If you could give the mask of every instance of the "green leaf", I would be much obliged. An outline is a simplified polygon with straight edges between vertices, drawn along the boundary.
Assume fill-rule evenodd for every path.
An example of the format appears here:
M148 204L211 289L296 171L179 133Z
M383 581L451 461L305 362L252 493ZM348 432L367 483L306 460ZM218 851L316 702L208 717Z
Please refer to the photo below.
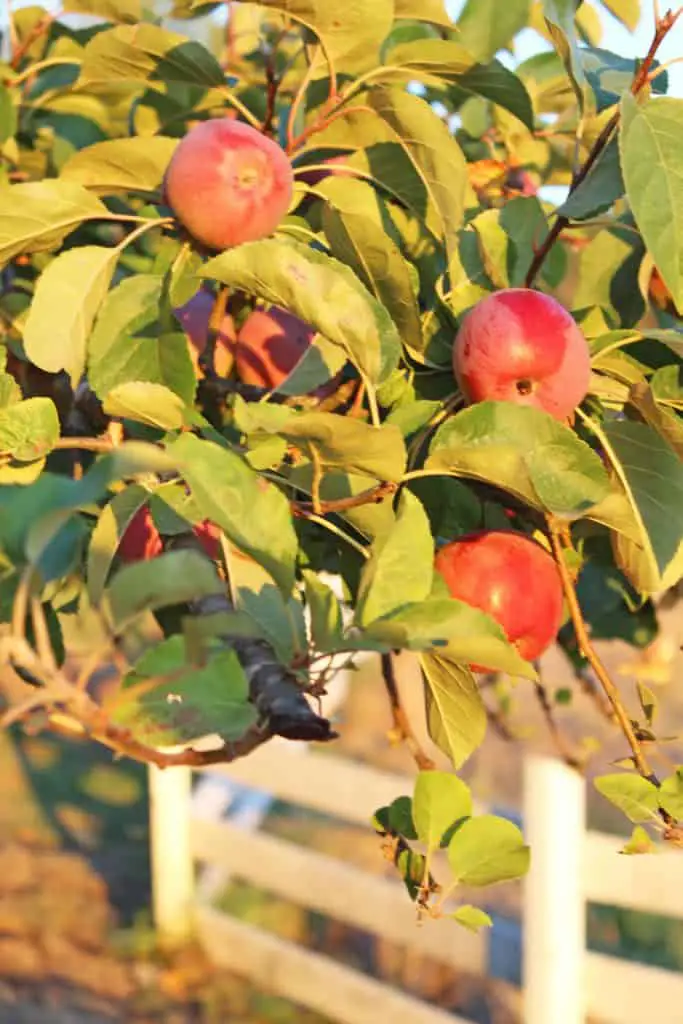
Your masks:
M0 410L0 456L9 456L20 462L30 462L40 459L52 450L60 435L60 425L56 407L51 399L44 397L37 397L18 402Z
M95 318L107 294L119 254L118 250L96 246L80 246L61 253L45 269L38 280L24 329L23 337L26 354L33 363L45 371L54 373L64 369L69 375L74 386L78 385L86 365L86 348Z
M452 761L457 770L475 750L480 746L484 738L487 721L485 709L474 676L467 668L439 655L428 653L420 656L420 661L427 685L425 692L429 735L436 744Z
M617 564L640 593L653 593L674 586L683 575L683 464L669 444L653 430L644 424L626 421L609 424L604 432L615 461L615 467L639 541L622 533L612 532L612 542Z
M388 535L376 539L371 550L371 555L362 572L355 615L356 621L360 626L365 626L408 603L425 599L431 591L433 572L434 548L428 519L421 503L410 491L404 491L399 501L398 512L394 527Z
M111 618L115 628L120 628L141 612L196 600L202 597L224 593L224 585L220 579L213 564L204 555L192 550L180 550L163 554L153 559L124 566L114 576L106 592Z
M641 0L601 0L603 6L608 10L627 28L634 33L639 24L641 15Z
M168 164L178 143L177 139L160 136L141 136L122 139L110 139L76 151L61 168L60 180L74 182L99 194L109 194L133 192L155 192L159 190Z
M609 494L609 480L599 457L568 428L543 411L532 407L518 406L511 403L486 401L464 410L448 421L438 430L432 442L425 468L430 471L445 472L489 482L506 490L535 507L569 518L579 518Z
M154 383L138 381L128 381L111 389L103 400L103 409L107 415L129 419L164 430L177 429L184 425L186 407L180 397L163 385Z
M260 477L235 453L212 442L200 439L190 434L184 434L168 446L169 453L178 460L182 474L188 483L201 514L216 523L240 550L252 557L264 567L277 583L286 598L293 588L298 545L286 497L277 488Z
M340 604L332 589L320 580L316 573L306 570L302 574L304 579L306 600L309 609L311 620L311 634L313 643L317 651L322 653L333 652L343 646L343 618Z
M633 830L631 836L624 846L619 852L625 855L633 855L646 854L656 852L656 847L646 830L641 826L636 825Z
M408 840L416 840L418 837L413 819L411 798L406 796L398 796L387 809L388 813L388 822L391 829Z
M403 90L381 87L369 92L366 102L390 127L413 164L440 218L440 232L449 254L457 252L458 232L463 223L466 191L468 184L466 160L460 148L446 126L426 101Z
M163 279L157 275L140 273L125 279L108 294L102 306L88 345L88 382L99 398L103 399L116 387L136 380L163 385L172 391L187 404L193 403L196 384L195 375L185 335L178 330L170 333L164 332L159 322L159 312L163 291Z
M342 9L328 0L261 0L261 6L281 12L310 29L321 41L324 52L320 59L321 69L325 69L328 59L338 69L347 72L357 72L374 66L377 62L380 45L390 31L394 16L394 0L374 0L371 6L362 0L348 0ZM202 0L194 0L193 8L201 6Z
M87 591L90 604L95 607L99 604L105 589L108 575L120 541L134 515L149 498L149 492L140 485L132 485L115 495L102 510L92 533L88 550L86 566Z
M575 17L576 5L574 0L543 0L543 14L554 46L564 65L577 98L580 110L583 111L587 103L588 89L576 32Z
M378 427L332 413L312 412L298 415L289 419L277 433L304 450L315 449L323 467L343 469L351 473L367 474L376 479L397 482L403 477L407 457L403 438L398 428L392 424L384 424Z
M640 62L602 48L593 47L582 47L581 54L585 74L595 96L597 111L602 112L619 103L623 95L629 92ZM668 75L666 71L661 71L652 79L649 87L653 93L665 94L668 86ZM655 59L650 69L654 71L660 69L660 63Z
M660 98L641 104L629 94L625 94L621 106L620 148L622 168L628 201L645 243L679 311L683 311L683 180L680 173L683 150L680 127L683 116L683 100L668 97Z
M452 21L446 12L444 5L444 0L395 0L395 18L399 19L423 21L448 28L452 28Z
M677 768L674 774L662 780L661 786L659 790L659 803L663 809L675 818L679 820L683 819L683 768Z
M219 63L204 46L183 36L150 23L143 22L133 25L123 25L96 33L85 46L78 85L83 86L120 81L140 81L152 86L156 83L174 82L212 87L225 85L225 78Z
M462 905L450 914L450 917L470 931L477 932L484 927L491 927L493 924L491 917L484 911L472 905Z
M522 877L529 870L530 852L519 829L510 821L491 815L483 815L468 820L456 831L448 847L448 859L452 872L461 884L478 887L490 885Z
M506 48L516 34L528 24L530 12L530 0L508 0L502 5L499 0L468 0L457 22L458 40L481 61L488 61L501 49Z
M202 275L240 289L292 312L347 352L349 358L372 383L382 383L396 367L400 352L400 340L395 326L385 308L371 296L350 269L343 264L300 243L278 238L243 244L212 259L204 266Z
M361 214L340 211L328 206L323 210L323 227L334 256L352 269L370 292L384 307L390 315L402 339L407 346L418 352L424 349L418 304L413 289L409 266L398 247L380 224Z
M21 253L43 252L57 247L67 235L85 220L110 217L105 206L96 198L76 183L50 179L43 181L18 184L0 189L0 267Z
M283 665L288 665L298 656L307 650L307 636L302 604L299 600L281 592L273 583L272 577L264 567L250 558L246 558L235 547L228 544L228 575L231 591L234 596L236 609L245 613L257 624L262 634L274 649L278 658Z
M249 688L247 678L235 652L228 649L216 651L205 665L197 666L188 663L183 638L173 635L145 654L125 677L111 714L111 721L119 727L128 729L138 741L155 746L170 746L189 742L210 734L218 734L226 741L235 741L241 738L257 720L257 709L248 702Z
M435 770L419 771L416 781L412 804L412 816L419 840L425 844L430 851L439 848L445 834L457 822L472 815L472 797L468 786L454 774Z
M658 403L650 386L644 383L637 383L632 386L629 394L628 413L632 409L636 411L646 424L659 433L669 444L680 460L683 460L683 421L675 413Z
M657 787L651 782L635 774L615 773L608 775L597 777L594 781L596 789L627 816L633 822L651 821L656 818L659 801L659 793Z
M72 13L94 15L112 22L135 23L142 21L144 12L141 0L63 0L59 7L66 13Z
M438 647L445 656L457 663L485 665L493 670L534 679L537 673L518 653L515 647L509 643L502 629L489 615L463 602L449 598L430 598L421 601L399 606L396 610L367 624L365 628L368 634L396 649L425 650Z
M612 138L584 180L559 208L557 212L559 216L578 221L594 217L610 208L624 193L624 185L621 170L618 144L616 138Z

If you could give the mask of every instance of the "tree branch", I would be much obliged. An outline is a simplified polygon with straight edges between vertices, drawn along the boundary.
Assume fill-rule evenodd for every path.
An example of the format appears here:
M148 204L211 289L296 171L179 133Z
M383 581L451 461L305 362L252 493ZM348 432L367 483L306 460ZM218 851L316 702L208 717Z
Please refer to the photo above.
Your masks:
M674 12L670 10L656 22L655 33L647 54L637 71L631 85L631 93L636 96L647 83L656 54L662 42L683 12L682 8ZM610 140L614 130L618 127L621 113L617 109L605 126L596 140L584 164L573 178L569 191L570 196L586 178ZM570 224L570 218L558 216L539 250L535 254L526 276L525 283L526 288L532 287L533 283L550 251L562 232Z
M632 722L622 702L620 693L595 650L590 639L580 606L574 584L564 557L562 534L566 524L559 525L551 516L547 520L553 554L557 565L580 651L585 656L602 687L610 703L617 721L631 749L635 766L642 777L658 786L659 782L649 763L635 732Z
M396 681L392 654L381 654L382 675L389 699L394 727L393 731L397 739L405 743L417 766L421 770L431 770L435 769L435 764L422 749L413 731L404 708L401 702Z

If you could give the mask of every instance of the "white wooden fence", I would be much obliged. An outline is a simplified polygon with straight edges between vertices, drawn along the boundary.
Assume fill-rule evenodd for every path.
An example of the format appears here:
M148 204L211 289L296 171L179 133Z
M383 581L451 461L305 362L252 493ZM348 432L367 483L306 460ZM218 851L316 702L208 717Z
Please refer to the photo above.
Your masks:
M174 942L195 930L216 962L251 979L257 985L320 1012L340 1024L373 1024L388 1018L395 1024L465 1024L458 1018L314 952L216 910L200 892L194 868L210 866L282 897L469 973L487 974L489 933L474 935L445 920L416 925L415 913L400 882L377 876L326 855L227 820L218 821L193 809L190 772L183 769L151 770L151 821L155 920L162 938ZM555 760L533 757L527 761L525 775L524 832L532 848L532 868L524 886L524 1024L579 1024L587 1018L607 1024L680 1024L683 1020L683 975L585 951L585 910L588 901L683 918L683 853L671 850L648 856L619 856L620 839L585 829L585 784L581 778ZM299 806L367 827L375 809L412 790L413 779L381 771L317 749L292 757L292 744L276 739L240 762L210 772Z

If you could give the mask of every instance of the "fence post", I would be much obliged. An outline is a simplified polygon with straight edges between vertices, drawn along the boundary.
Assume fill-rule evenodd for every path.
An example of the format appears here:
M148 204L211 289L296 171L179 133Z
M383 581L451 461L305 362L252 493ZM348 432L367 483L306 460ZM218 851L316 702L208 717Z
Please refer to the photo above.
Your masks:
M586 931L582 863L585 840L585 782L580 775L556 759L533 756L525 761L524 794L524 816L525 836L531 847L531 868L525 882L523 932L524 942L524 1024L583 1024L585 1017L585 993L584 972Z
M180 945L191 937L194 929L194 869L191 841L191 803L192 769L182 766L162 769L150 764L148 771L150 819L150 843L153 919L160 943L167 946Z

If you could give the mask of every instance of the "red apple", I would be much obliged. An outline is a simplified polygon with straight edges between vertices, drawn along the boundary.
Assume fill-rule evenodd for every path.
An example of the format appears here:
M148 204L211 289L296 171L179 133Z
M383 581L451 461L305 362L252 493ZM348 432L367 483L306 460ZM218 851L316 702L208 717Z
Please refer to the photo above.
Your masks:
M293 171L287 155L275 142L249 125L226 117L208 120L193 127L176 148L167 169L164 180L164 198L178 219L196 240L209 248L221 250L262 238L272 233L286 214L293 195Z
M248 317L238 335L235 351L235 367L238 376L244 383L272 390L278 388L294 369L309 348L316 333L314 328L294 315L278 307L272 307L267 310L256 310ZM312 394L320 399L332 394L340 384L341 373L314 390Z
M463 537L442 547L437 554L435 566L444 579L452 596L486 612L499 623L509 640L526 660L535 660L548 648L555 638L563 618L563 589L558 569L552 556L540 545L523 534L505 531L480 531ZM484 667L472 665L472 670L480 672L491 671Z
M209 323L215 300L213 295L206 288L201 288L184 306L174 309L174 313L181 325L188 339L190 353L195 371L199 372L199 359L206 345ZM236 341L236 332L233 318L227 314L224 318L216 341L215 356L215 370L219 376L227 376L232 366L234 345Z
M126 564L153 559L163 553L163 545L161 537L155 525L148 504L139 508L130 521L119 543L118 556ZM205 520L194 527L194 532L210 558L215 561L220 554L219 530L210 520Z
M566 420L587 394L590 377L590 355L586 340L570 314L553 298L531 289L515 288L500 291L480 300L465 317L458 332L453 350L453 368L461 390L468 401L501 400L541 408L559 420Z

